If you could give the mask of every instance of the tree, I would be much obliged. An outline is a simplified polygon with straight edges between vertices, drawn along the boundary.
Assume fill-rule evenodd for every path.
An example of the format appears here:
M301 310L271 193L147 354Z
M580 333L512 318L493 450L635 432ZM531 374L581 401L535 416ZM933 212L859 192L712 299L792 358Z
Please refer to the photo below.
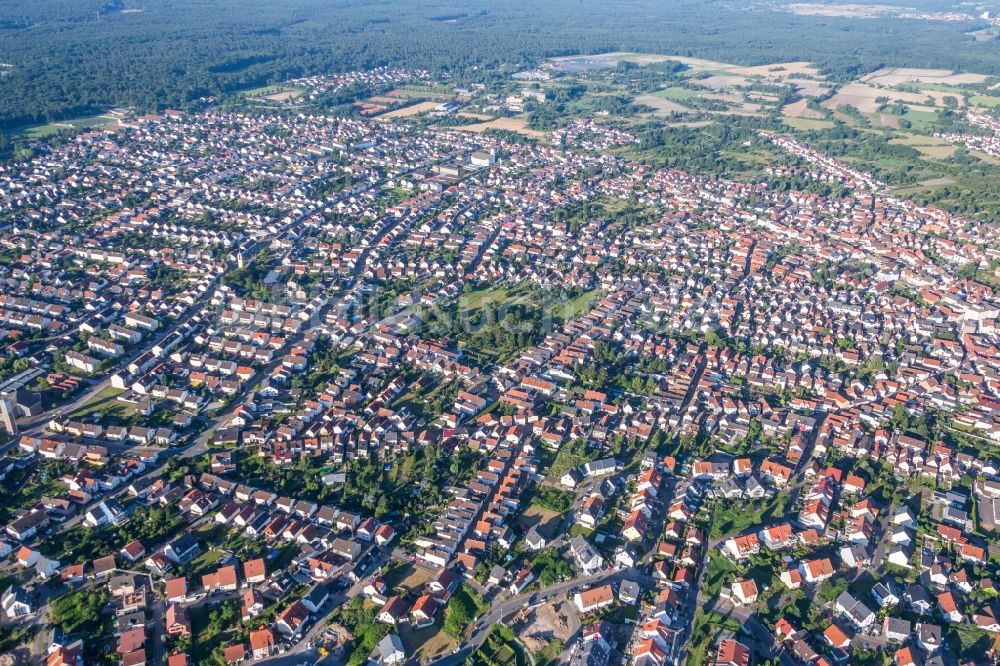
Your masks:
M474 618L476 609L464 594L455 594L447 605L445 612L445 617L443 625L443 630L450 636L457 639L461 637L467 626Z
M109 599L108 592L104 589L89 589L70 593L55 600L51 605L51 622L64 630L68 635L79 632L91 635L101 634L103 621L106 616L105 609Z
M537 576L540 583L544 586L548 586L567 579L571 577L573 572L568 562L559 555L558 551L552 548L542 550L536 555L532 564L533 569Z
M547 486L539 488L532 502L546 509L560 513L565 513L572 505L574 497L572 493L567 492Z

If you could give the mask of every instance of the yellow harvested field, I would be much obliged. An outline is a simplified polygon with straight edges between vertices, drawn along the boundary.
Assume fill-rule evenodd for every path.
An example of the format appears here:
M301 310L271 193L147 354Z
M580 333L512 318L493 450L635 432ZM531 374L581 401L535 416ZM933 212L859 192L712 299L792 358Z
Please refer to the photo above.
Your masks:
M901 136L897 136L888 142L898 145L920 146L951 145L945 139L931 136L911 133L906 133Z
M965 106L965 98L963 95L945 91L931 90L924 90L923 94L934 99L935 101L935 106L946 107L945 98L950 97L956 101L959 107Z
M827 129L831 128L835 126L833 122L826 120L810 118L790 117L783 117L782 122L794 128L806 131L814 130Z
M913 146L925 156L934 159L944 159L951 156L956 151L957 147L953 145L949 145L945 146Z
M786 9L794 14L833 17L864 18L875 18L886 13L898 11L899 7L887 5L837 4L794 3L786 5Z
M895 129L899 129L899 117L895 115L889 114L880 114L880 122L882 126Z
M607 58L613 60L625 60L639 64L649 64L667 61L673 61L680 62L694 68L706 68L713 69L730 67L731 65L722 62L690 57L682 56L659 54L646 54L627 52L613 52L602 55Z
M955 152L956 146L942 139L924 135L907 134L905 135L891 139L890 143L896 145L905 145L913 148L919 151L922 155L931 159L943 159L948 157Z
M492 121L462 126L458 126L452 129L481 133L491 129L495 129L516 132L528 137L533 138L542 139L546 138L546 133L527 128L527 124L525 120L517 118L501 118Z
M864 76L860 80L874 85L890 87L906 83L918 82L923 83L932 83L944 85L964 85L981 83L987 79L986 75L971 73L954 73L950 70L944 69L893 68L884 68Z
M634 103L646 105L656 110L649 115L662 116L668 116L674 113L692 113L691 109L675 101L653 94L643 94L634 99Z
M783 84L794 86L798 94L806 96L819 96L823 94L830 88L830 84L824 81L824 77L817 68L806 62L791 62L752 67L734 67L729 70L733 75L748 77L760 77Z
M807 61L784 62L755 66L746 66L685 56L658 54L644 54L629 52L612 52L587 56L568 56L549 59L554 65L569 67L574 65L595 67L612 66L618 62L625 61L640 65L646 65L669 61L681 63L696 71L710 70L713 75L705 79L693 80L692 83L717 90L737 86L750 85L749 77L758 77L795 86L799 93L810 96L819 96L829 88L829 84L819 79L824 78L817 68Z
M782 82L789 84L794 85L797 93L801 95L818 97L822 95L831 88L830 84L820 81L806 79L790 78L788 79L782 79Z
M794 75L802 75L822 78L819 70L810 63L805 61L794 62L778 63L767 65L748 67L737 67L732 70L733 73L745 76L759 76L773 78L782 78Z
M478 120L487 121L493 118L493 116L487 114L464 111L460 111L455 116L476 119Z
M824 118L824 114L816 109L809 108L807 100L803 99L786 105L782 108L782 114L786 116L810 119L820 119Z
M422 102L388 112L378 116L381 118L399 118L412 116L434 110L440 104L437 102L429 102Z
M826 108L835 109L842 105L852 106L863 113L876 113L881 105L876 99L884 97L893 102L901 102L913 104L922 104L926 99L926 95L879 88L863 83L856 82L842 86L835 95L821 104Z
M301 96L302 92L299 90L288 90L264 96L263 99L280 102L293 100Z
M717 90L728 88L750 85L750 81L746 77L731 75L715 75L702 79L696 79L692 81L695 84Z
M699 120L695 121L684 121L667 123L663 123L663 127L687 127L692 128L705 127L714 124L715 120Z
M621 61L626 61L641 65L652 64L668 61L680 62L694 69L733 69L735 65L728 63L684 56L660 54L648 54L632 52L610 52L586 56L567 56L551 58L550 62L557 64L580 62L600 62L615 63Z
M1000 158L978 150L972 150L968 151L974 155L981 160L990 164L995 165L1000 165Z
M977 41L989 41L996 38L997 32L991 28L987 28L979 30L966 33L965 34L973 37Z

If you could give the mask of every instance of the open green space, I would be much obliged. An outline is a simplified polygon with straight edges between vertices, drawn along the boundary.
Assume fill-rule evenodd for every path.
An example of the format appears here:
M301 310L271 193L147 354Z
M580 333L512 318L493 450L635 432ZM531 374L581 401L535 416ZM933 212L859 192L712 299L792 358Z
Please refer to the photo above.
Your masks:
M87 402L68 415L70 419L83 419L95 413L105 416L115 416L121 418L127 417L133 410L133 406L115 399L126 391L108 385L100 391Z
M1000 106L1000 97L984 95L973 95L967 98L968 105L992 108Z
M713 539L738 534L751 527L760 523L778 519L782 517L789 498L787 494L777 494L772 499L757 501L750 503L717 500L712 509L710 522L711 526L710 534Z
M305 89L291 86L279 85L266 85L264 86L259 86L240 91L241 94L247 97L265 97L285 93L301 94Z
M528 666L531 662L523 648L517 641L514 632L503 624L496 624L484 644L470 656L467 662L470 666Z
M827 120L808 118L802 118L783 116L782 121L783 123L799 130L805 131L827 129L834 127L835 123Z
M677 87L671 87L654 92L654 95L675 101L681 102L702 96L701 92L685 88Z
M116 119L108 116L97 115L61 121L55 121L48 123L24 126L12 133L32 138L44 138L66 132L99 128L117 123Z

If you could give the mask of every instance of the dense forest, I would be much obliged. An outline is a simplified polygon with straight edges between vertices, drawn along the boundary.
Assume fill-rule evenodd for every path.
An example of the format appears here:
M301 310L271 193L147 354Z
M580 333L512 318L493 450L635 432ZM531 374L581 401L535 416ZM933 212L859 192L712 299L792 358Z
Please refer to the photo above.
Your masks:
M965 33L981 25L883 18L857 19L796 15L756 0L513 0L501 3L486 0L50 0L13 0L0 4L0 52L5 65L0 71L4 94L0 99L0 128L71 118L123 104L143 109L186 106L203 97L284 80L295 76L392 64L449 71L459 78L485 78L546 56L625 50L691 55L747 64L810 59L841 81L882 65L934 66L1000 74L1000 50L995 40L978 42ZM905 4L932 10L948 9L950 4L936 0L915 0Z

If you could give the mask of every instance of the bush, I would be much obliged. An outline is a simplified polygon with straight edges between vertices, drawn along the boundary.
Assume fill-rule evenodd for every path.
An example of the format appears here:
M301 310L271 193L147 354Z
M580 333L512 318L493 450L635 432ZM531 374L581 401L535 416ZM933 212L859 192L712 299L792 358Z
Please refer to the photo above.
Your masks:
M838 579L825 581L817 592L817 596L822 600L828 603L833 602L840 594L848 589L849 583L846 577L839 577Z
M92 635L101 634L104 615L104 608L108 602L109 596L106 590L81 590L56 599L51 606L51 623L60 626L66 634L81 633Z
M567 561L562 558L556 550L551 548L540 551L533 560L533 568L540 583L544 586L548 586L572 577L572 569Z
M449 636L457 639L461 637L469 623L473 621L482 611L486 606L480 595L463 583L458 589L450 600L446 608L443 629Z
M546 509L560 513L564 513L569 510L573 503L574 494L549 487L540 487L531 502Z

